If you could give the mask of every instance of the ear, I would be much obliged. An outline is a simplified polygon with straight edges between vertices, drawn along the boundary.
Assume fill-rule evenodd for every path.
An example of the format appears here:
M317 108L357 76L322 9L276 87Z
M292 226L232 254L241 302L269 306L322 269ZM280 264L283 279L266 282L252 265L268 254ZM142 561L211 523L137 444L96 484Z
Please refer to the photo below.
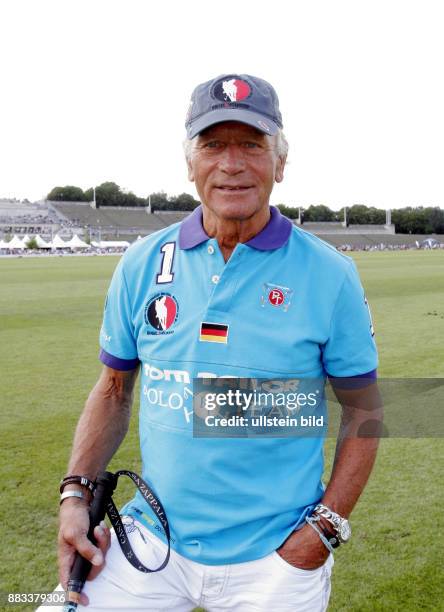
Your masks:
M278 183L282 182L284 178L284 170L286 162L286 156L279 156L278 159L276 166L275 175L275 181Z
M194 172L192 166L191 160L187 158L186 160L188 172L188 180L192 182L194 182Z

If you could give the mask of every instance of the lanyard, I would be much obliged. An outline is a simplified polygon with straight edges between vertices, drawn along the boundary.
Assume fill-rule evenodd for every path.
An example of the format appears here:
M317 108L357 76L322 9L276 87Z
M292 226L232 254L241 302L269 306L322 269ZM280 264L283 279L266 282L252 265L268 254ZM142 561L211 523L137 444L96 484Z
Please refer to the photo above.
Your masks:
M93 532L95 527L107 514L114 528L121 550L128 561L138 570L145 573L152 573L162 570L168 563L170 556L170 530L165 511L160 501L147 483L137 474L129 470L120 470L115 473L103 472L98 475L94 495L90 509L90 528L88 532L88 538L95 543ZM137 557L129 542L128 538L119 513L112 499L112 494L120 476L128 476L135 484L144 498L158 518L163 527L168 543L167 555L161 565L154 569L147 568ZM77 608L86 578L91 568L91 563L77 553L68 582L67 599L62 612L74 612Z
M161 565L155 569L149 569L138 559L131 546L124 527L119 513L110 495L107 499L105 507L108 516L113 526L122 551L128 561L138 570L145 573L152 573L162 570L167 565L170 555L170 532L169 525L165 511L160 501L147 483L137 474L129 470L120 470L115 473L116 485L119 476L128 476L134 483L161 523L168 542L168 548L166 556Z

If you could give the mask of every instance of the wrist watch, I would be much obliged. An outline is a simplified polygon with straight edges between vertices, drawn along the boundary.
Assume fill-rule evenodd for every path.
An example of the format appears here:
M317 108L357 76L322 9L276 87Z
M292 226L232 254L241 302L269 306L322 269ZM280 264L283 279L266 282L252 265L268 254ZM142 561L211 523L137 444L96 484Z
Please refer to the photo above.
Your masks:
M336 535L340 543L346 543L350 540L351 534L351 527L349 521L345 518L334 512L329 508L322 504L318 504L315 508L313 512L321 517L325 519L331 524Z

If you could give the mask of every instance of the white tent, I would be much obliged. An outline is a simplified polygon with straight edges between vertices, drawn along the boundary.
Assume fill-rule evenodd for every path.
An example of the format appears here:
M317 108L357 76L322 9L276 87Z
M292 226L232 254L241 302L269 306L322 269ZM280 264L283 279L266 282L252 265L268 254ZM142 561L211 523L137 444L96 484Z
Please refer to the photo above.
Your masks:
M439 246L439 241L433 238L430 237L423 240L419 243L420 248L431 249L431 248L435 248Z
M27 249L28 247L27 245L30 240L31 240L29 236L29 235L26 234L22 239L22 241L23 247Z
M4 240L0 239L0 249L5 249L9 248L9 243L5 242Z
M51 247L56 249L61 248L66 248L67 245L66 244L61 238L58 234L54 237L54 238L51 244Z
M70 240L66 242L66 246L72 249L80 248L84 249L86 248L90 248L90 244L89 246L86 242L82 241L76 233Z
M128 248L131 244L127 241L100 241L99 246L101 248Z
M51 244L47 242L46 242L39 234L35 236L35 238L38 248L43 249L47 249L51 248Z
M21 239L16 235L15 234L9 243L8 242L7 248L12 249L23 249L25 248L23 243Z

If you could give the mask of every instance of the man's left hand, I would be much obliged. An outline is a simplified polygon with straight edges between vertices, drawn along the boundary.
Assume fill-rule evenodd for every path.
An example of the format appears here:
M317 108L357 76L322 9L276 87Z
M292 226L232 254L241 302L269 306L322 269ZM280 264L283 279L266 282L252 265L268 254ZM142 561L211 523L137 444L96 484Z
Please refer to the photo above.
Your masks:
M329 552L320 539L317 533L307 524L304 527L292 533L284 543L276 552L288 563L299 569L310 570L314 570L324 564L329 554Z

